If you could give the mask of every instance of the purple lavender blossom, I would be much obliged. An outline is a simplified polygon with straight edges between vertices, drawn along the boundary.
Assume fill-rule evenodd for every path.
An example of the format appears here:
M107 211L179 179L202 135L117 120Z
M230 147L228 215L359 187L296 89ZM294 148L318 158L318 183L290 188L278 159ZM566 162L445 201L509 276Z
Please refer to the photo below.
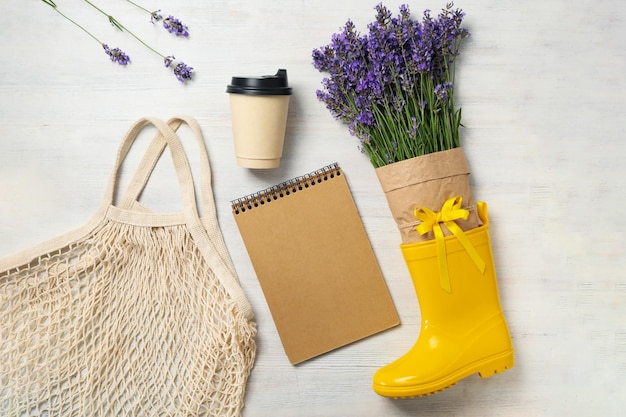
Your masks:
M416 117L412 116L411 119L411 123L410 128L411 129L406 132L408 135L409 139L415 140L417 138L418 130L418 122Z
M182 62L179 62L174 69L174 73L179 81L183 82L183 83L187 81L192 79L193 72L193 68L187 65Z
M442 84L437 84L434 89L434 92L438 100L439 100L443 102L447 101L451 92L453 86L451 82L446 82Z
M193 68L180 61L176 63L175 58L172 54L164 59L164 66L167 68L173 67L174 74L180 82L184 83L188 80L191 80L193 75Z
M163 27L168 30L168 32L172 33L178 36L189 37L188 27L185 25L178 19L171 15L167 18L163 19Z
M369 112L361 112L356 116L356 120L362 125L367 126L372 125L375 121L373 114Z
M106 54L110 57L111 61L112 61L124 66L128 64L130 60L129 56L123 52L120 48L116 48L110 49L107 44L102 44Z

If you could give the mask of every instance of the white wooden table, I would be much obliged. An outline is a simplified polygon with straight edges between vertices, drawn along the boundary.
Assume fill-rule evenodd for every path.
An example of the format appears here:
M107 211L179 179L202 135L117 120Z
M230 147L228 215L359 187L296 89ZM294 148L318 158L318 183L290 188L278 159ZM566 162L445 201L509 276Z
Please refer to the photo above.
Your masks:
M422 399L395 401L375 395L370 386L374 370L405 352L418 337L420 312L399 248L399 237L372 168L345 127L334 120L314 95L322 77L311 65L311 49L326 44L348 17L362 30L373 19L375 2L322 0L312 1L143 1L144 5L175 15L190 26L190 39L178 39L149 24L149 17L123 1L97 2L165 55L173 54L196 69L196 80L181 86L157 57L127 35L114 31L102 16L79 0L57 0L58 6L114 47L121 47L133 61L126 69L109 62L98 44L40 1L2 1L0 70L0 253L3 257L84 224L99 204L121 137L136 118L152 115L165 119L178 114L190 114L202 124L210 154L220 224L245 291L254 307L259 330L257 360L248 384L244 416L581 416L619 416L626 405L626 222L621 204L626 203L626 142L623 137L626 78L626 3L616 0L492 1L456 2L467 14L465 21L473 35L463 48L457 79L457 102L463 107L464 125L462 139L470 162L475 195L490 205L493 243L502 301L516 350L516 368L484 381L474 375L441 394ZM336 161L342 164L403 325L297 366L289 365L230 210L230 200ZM269 74L286 67L294 93L290 109L284 157L280 169L254 172L235 166L226 86L232 75ZM150 207L164 210L180 207L173 182L162 181L161 188L146 195ZM411 3L413 13L444 7L444 2ZM385 4L395 11L400 2L390 1Z

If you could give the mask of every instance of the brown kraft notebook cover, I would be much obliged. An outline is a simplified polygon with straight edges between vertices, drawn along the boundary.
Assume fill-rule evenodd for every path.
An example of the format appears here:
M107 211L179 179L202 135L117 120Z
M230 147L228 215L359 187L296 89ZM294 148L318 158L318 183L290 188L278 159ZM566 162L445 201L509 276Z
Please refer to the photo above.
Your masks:
M293 365L400 324L398 316L342 170L336 163L316 171L233 201L232 206L233 214L270 310L286 354Z

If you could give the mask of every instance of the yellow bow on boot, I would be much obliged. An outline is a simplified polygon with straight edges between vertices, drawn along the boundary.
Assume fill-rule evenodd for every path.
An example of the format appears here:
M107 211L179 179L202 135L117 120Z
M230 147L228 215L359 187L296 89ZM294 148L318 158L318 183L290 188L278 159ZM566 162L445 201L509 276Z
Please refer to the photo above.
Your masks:
M462 197L458 196L446 201L442 207L441 211L436 213L425 207L419 207L414 210L414 216L422 222L416 229L421 236L433 230L437 247L437 253L439 274L442 288L448 292L451 292L449 274L447 264L444 235L440 223L443 223L454 236L459 240L477 268L484 274L485 264L463 231L455 222L455 220L462 219L467 219L469 215L469 211L461 208L462 201Z
M460 200L450 199L439 214L418 209L422 230L432 229L436 240L400 245L411 276L419 302L422 320L419 336L413 347L400 358L378 370L373 377L373 390L380 395L395 398L428 395L442 390L456 383L461 379L476 373L485 378L514 367L514 353L510 336L500 304L488 229L489 222L486 203L477 203L477 210L483 225L465 232L455 233L454 219L462 218L464 214L460 212ZM454 234L444 237L439 223L443 223ZM443 261L446 270L441 270Z

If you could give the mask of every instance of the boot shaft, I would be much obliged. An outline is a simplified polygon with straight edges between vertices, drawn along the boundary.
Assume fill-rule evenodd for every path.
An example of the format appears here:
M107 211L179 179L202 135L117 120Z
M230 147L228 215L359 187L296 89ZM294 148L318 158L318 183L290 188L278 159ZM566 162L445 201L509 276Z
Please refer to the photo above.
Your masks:
M438 325L444 323L446 328L452 331L466 332L470 327L468 323L482 323L483 321L504 319L502 315L488 227L487 209L485 203L478 203L478 209L483 225L464 233L485 263L484 273L479 270L458 239L453 235L445 237L446 259L448 268L451 292L444 291L440 284L436 241L432 241L401 245L402 252L411 275L419 303L423 321L427 321L431 325Z

